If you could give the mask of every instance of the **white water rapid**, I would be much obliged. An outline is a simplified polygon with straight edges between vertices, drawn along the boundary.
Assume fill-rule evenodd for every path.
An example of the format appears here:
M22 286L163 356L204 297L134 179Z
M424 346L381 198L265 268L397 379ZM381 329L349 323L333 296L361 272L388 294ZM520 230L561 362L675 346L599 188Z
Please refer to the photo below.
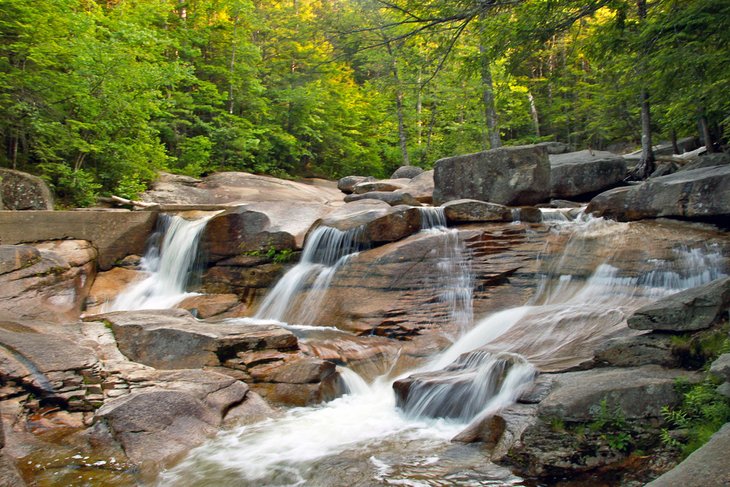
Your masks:
M282 277L264 299L254 317L255 320L273 320L294 325L312 325L316 319L317 311L322 298L337 270L341 266L359 250L359 230L341 231L335 228L322 226L315 229L306 242L300 262ZM301 299L295 299L305 289L307 294Z
M500 311L479 319L453 345L422 366L397 378L382 376L368 385L349 370L341 372L350 393L317 407L293 408L267 421L222 432L215 439L191 452L184 461L161 475L158 485L179 487L208 486L360 486L385 485L428 486L455 485L515 485L521 482L507 471L488 463L479 447L450 442L471 420L512 404L531 383L537 371L576 365L586 359L597 343L625 331L625 318L638 307L673 292L705 283L723 275L722 256L712 248L675 249L672 260L657 259L643 270L626 270L618 241L631 228L627 225L588 218L580 222L560 225L561 230L573 233L561 255L544 261L535 295L526 305ZM315 249L308 249L307 264L318 269L301 282L317 282L324 268L335 268L354 248L348 240L332 236L333 245L327 244L323 256L314 257ZM392 387L397 380L412 380L411 395L399 409ZM584 253L599 255L598 262L587 271L570 260ZM266 306L287 308L288 303L274 302L294 294L286 290ZM471 294L448 299L469 301L467 313L471 310ZM472 283L455 286L471 289ZM446 231L438 228L425 231Z
M213 215L193 220L188 220L180 216L172 216L161 214L158 218L157 231L151 236L148 248L142 260L142 269L148 274L146 278L131 285L121 293L117 297L110 305L108 311L112 311L171 308L187 297L196 294L185 291L196 260L199 238L207 222Z

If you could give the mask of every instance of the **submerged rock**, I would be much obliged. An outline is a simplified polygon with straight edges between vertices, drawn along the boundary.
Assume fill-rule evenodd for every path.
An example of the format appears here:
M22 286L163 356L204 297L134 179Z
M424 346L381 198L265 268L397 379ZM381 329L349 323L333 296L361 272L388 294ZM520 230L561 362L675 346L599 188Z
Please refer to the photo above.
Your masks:
M717 320L730 309L730 278L717 279L706 285L690 289L671 295L638 309L628 320L628 327L639 330L663 330L680 332L699 330L708 328Z
M505 147L477 153L441 159L435 163L434 182L435 180L434 203L439 204L458 199L473 199L512 206L523 205L530 205L547 201L550 196L550 165L545 147L537 146L519 146L517 147Z

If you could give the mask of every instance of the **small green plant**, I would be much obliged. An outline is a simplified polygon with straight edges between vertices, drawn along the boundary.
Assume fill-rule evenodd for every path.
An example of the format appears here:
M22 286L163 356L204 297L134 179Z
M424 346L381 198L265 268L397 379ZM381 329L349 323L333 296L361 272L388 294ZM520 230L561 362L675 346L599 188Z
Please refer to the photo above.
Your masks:
M556 432L563 432L566 430L564 421L561 418L555 417L550 420L550 425L551 431Z
M243 252L244 255L260 257L265 257L274 262L279 263L284 263L288 262L292 259L294 251L290 249L277 249L273 246L271 246L267 249L260 249L248 251Z
M600 433L600 437L605 441L611 449L619 451L628 451L633 444L633 439L630 433L630 429L621 407L617 404L614 408L610 408L608 404L608 400L605 398L600 401L594 420L586 426L589 430L596 433Z
M709 377L701 383L691 385L684 381L677 381L675 388L682 396L682 403L676 408L663 407L661 412L664 419L672 429L682 429L687 431L687 440L682 442L671 436L670 429L666 428L662 430L662 441L668 446L680 448L685 457L701 446L724 424L730 420L730 400L717 392L717 383Z

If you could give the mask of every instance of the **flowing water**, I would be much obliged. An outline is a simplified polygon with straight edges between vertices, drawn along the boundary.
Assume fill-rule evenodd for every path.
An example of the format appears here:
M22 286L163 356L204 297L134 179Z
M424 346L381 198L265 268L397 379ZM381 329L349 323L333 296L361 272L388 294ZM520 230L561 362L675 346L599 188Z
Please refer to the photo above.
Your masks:
M444 276L443 286L453 290L441 293L440 299L453 301L452 318L464 320L465 333L449 347L424 365L399 377L382 376L368 384L350 370L340 371L350 393L317 407L293 408L267 421L222 432L212 441L192 451L185 460L159 477L159 484L166 486L338 486L402 485L415 486L467 485L518 485L522 481L503 468L488 463L479 447L449 442L475 418L511 405L531 384L538 370L558 370L588 359L599 342L626 332L625 318L639 306L685 288L700 285L725 274L725 258L713 247L674 248L669 259L658 258L638 270L622 261L619 243L632 228L628 225L587 218L569 225L556 217L557 231L572 234L560 255L542 255L537 288L531 301L525 305L501 311L476 321L470 315L473 280L468 268L453 264L466 259L448 258L436 261ZM304 297L305 306L291 306L292 297L307 289L324 289L332 275L357 249L355 235L320 228L310 238L301 263L272 290L256 317L316 323L316 315L304 316L301 310L316 306L316 298ZM393 388L394 382L413 381L409 397L398 408ZM588 270L577 268L570 260L587 252L598 255L597 263ZM445 241L456 252L464 251L456 235L449 244L451 232L438 224L428 232L443 232Z
M119 294L109 308L110 311L171 308L187 297L196 294L187 292L186 288L195 267L199 238L207 222L214 214L194 220L188 220L180 216L173 216L162 214L158 217L156 232L150 237L147 250L142 260L142 270L148 274L146 278L129 286L126 290Z

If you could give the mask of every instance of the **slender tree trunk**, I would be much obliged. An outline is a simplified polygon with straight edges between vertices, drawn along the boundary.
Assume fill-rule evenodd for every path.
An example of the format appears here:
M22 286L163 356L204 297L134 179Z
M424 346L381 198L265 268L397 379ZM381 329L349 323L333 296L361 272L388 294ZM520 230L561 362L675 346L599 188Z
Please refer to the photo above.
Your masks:
M419 149L422 144L423 124L422 117L422 112L423 104L422 97L423 88L421 85L421 78L422 76L421 69L419 66L418 73L417 84L418 84L417 107L416 105L417 117L417 142Z
M229 66L229 82L228 105L228 113L232 115L234 107L234 73L236 60L237 42L236 38L238 25L238 17L235 17L233 27L231 47L231 54Z
M646 176L653 172L655 159L652 147L651 120L651 112L650 108L649 95L646 89L642 89L641 94L642 103L641 108L641 114L642 136L641 134L642 149L641 164L645 165L644 174Z
M536 105L534 97L531 92L528 91L528 98L530 106L530 110L534 128L536 137L540 137L541 135L540 129L539 114Z
M15 171L17 168L17 159L18 153L19 137L18 132L16 129L14 137L12 139L12 152L11 157L12 163L12 167Z
M679 149L677 138L676 130L672 129L670 134L672 147L674 155L675 154L681 154L680 147Z
M714 147L712 142L712 138L708 122L705 114L704 107L700 111L699 124L701 135L704 141L707 152L710 153L714 152Z
M632 179L646 179L655 169L655 158L652 146L651 121L651 115L649 98L649 94L645 87L642 87L640 92L641 104L641 126L642 130L641 137L641 154L640 161L630 177ZM638 15L641 23L645 21L647 14L647 7L646 0L637 0ZM639 65L640 75L642 77L646 75L645 59L648 54L644 48L640 53Z
M490 64L490 59L484 46L480 45L480 54L482 90L482 95L490 146L493 149L501 147L502 145L498 124L498 119L495 104L493 82Z
M386 42L386 47L391 60L391 70L396 89L396 112L398 124L398 132L401 151L404 165L410 165L407 143L407 137L404 119L404 105L403 101L404 97L399 76L397 61L389 42Z
M426 158L430 150L433 132L435 127L437 113L438 107L434 104L431 108L431 115L427 132L426 137L426 143L425 150L421 154L421 162L424 163L426 162Z

